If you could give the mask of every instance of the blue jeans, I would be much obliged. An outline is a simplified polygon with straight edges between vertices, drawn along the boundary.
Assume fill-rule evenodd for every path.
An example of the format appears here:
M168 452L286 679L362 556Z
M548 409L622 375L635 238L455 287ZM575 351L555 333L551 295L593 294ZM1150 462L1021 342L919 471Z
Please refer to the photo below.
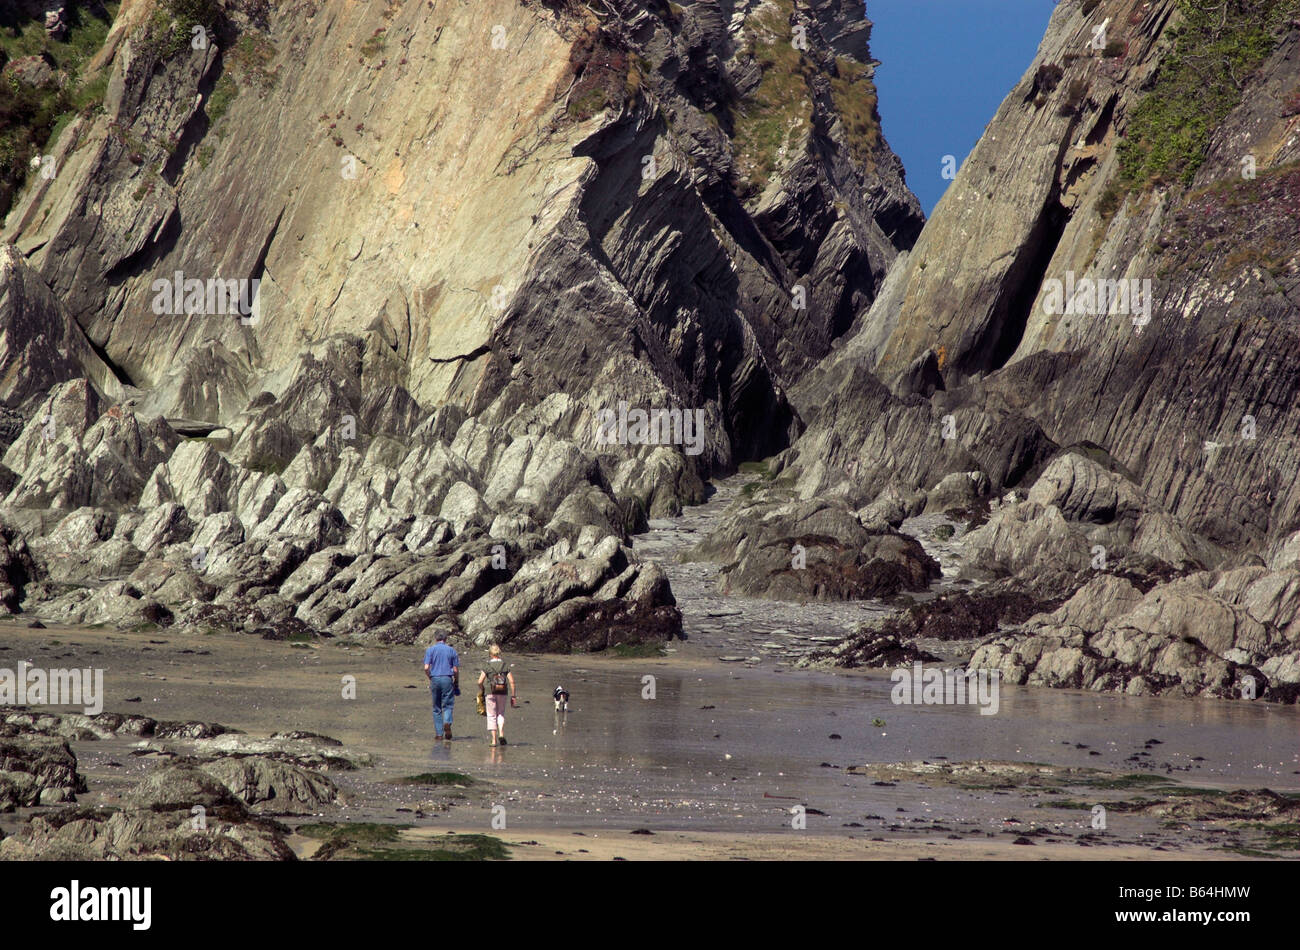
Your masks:
M447 727L452 724L454 700L453 681L452 676L435 676L430 679L432 698L432 714L436 733L441 735L444 730L444 720Z

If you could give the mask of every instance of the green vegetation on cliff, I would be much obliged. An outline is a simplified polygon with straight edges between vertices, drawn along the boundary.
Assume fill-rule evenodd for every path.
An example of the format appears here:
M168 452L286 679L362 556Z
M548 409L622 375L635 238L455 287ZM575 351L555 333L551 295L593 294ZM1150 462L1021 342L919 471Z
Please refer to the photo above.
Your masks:
M636 54L624 49L618 37L601 29L598 23L588 20L570 52L570 64L574 74L573 85L568 94L567 115L575 121L585 121L608 109L619 109L639 95L647 64Z
M761 70L759 85L731 105L730 114L737 186L745 198L761 193L781 163L784 149L795 148L813 123L813 80L820 67L796 44L799 36L790 24L794 9L792 0L775 0L752 15L745 25L746 50ZM874 156L882 141L877 96L869 67L849 56L836 56L829 80L832 107L840 122L852 156L870 172L875 168Z
M832 100L842 122L853 156L870 172L875 170L874 156L881 143L881 132L877 93L868 68L850 57L836 57L837 75L831 78Z
M7 213L13 197L23 185L35 159L65 121L78 111L96 106L102 99L107 77L96 77L89 82L82 82L85 66L102 46L121 3L113 2L69 6L65 14L70 30L63 41L49 38L42 22L7 9L0 13L0 64L27 57L44 56L55 78L49 83L39 86L21 82L8 72L0 83L0 217Z
M168 58L178 54L193 44L196 27L201 27L210 39L222 21L222 10L217 0L162 0L146 26L146 34L142 44L161 58Z
M812 103L806 80L816 68L793 44L789 20L792 10L792 0L777 0L776 6L764 6L746 25L750 54L763 72L758 86L731 109L738 184L745 197L761 193L777 167L781 152L797 136L811 127Z
M1162 64L1153 88L1132 113L1120 150L1120 182L1126 190L1137 191L1156 185L1178 182L1189 185L1204 160L1214 129L1240 103L1246 81L1272 52L1284 22L1300 9L1300 0L1228 0L1207 6L1202 0L1178 0L1183 23L1172 30L1173 46Z

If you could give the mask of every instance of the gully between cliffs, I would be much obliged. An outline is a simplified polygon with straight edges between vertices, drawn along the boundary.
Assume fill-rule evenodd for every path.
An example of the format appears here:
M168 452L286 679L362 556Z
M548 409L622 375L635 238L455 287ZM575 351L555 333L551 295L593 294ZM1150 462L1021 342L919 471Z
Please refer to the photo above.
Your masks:
M691 654L739 663L786 666L813 652L823 650L847 637L862 622L889 613L894 609L877 600L799 603L722 594L718 586L720 567L717 563L678 560L679 556L706 537L753 476L740 474L715 482L713 493L704 504L687 508L676 518L651 520L648 531L634 538L633 548L640 557L657 561L668 575L674 596L683 613L684 649ZM940 565L944 576L924 594L910 596L921 601L950 588L959 570L960 548L957 542L964 527L938 514L907 519L900 530L914 537ZM953 536L939 541L931 532L940 524L951 525Z

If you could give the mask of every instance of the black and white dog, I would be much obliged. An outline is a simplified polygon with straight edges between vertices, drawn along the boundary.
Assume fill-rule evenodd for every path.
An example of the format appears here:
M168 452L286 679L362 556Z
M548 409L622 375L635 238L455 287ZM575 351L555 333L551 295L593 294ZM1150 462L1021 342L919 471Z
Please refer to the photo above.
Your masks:
M569 692L561 686L557 686L553 692L553 696L555 703L555 710L560 711L567 712L567 709L570 696Z

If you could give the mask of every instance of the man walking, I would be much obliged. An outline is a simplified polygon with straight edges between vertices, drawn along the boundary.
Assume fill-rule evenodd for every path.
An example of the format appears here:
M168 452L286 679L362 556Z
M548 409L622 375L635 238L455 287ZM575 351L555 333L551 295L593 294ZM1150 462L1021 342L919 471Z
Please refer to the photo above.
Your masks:
M425 651L423 668L430 682L432 697L432 712L436 738L452 739L452 724L455 683L459 670L459 658L454 648L447 644L445 632L438 632L434 645Z

